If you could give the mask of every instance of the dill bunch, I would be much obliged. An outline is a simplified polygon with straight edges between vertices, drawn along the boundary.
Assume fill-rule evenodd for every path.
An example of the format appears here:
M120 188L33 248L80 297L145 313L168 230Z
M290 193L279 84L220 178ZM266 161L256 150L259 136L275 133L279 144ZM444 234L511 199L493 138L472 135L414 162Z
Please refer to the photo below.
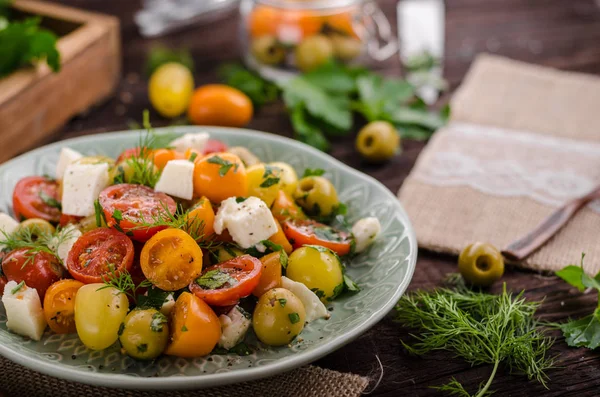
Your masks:
M522 292L515 296L507 292L505 283L501 294L495 295L470 290L462 285L452 288L442 288L431 291L418 291L402 298L396 306L397 314L396 320L405 327L413 330L411 344L402 342L407 350L416 355L423 355L436 350L443 350L451 352L474 366L485 364L494 365L488 381L482 383L474 396L481 397L491 393L490 387L501 364L512 373L524 374L530 380L536 380L546 387L548 379L546 372L554 366L554 358L549 356L549 350L554 342L552 338L547 337L534 316L541 302L526 301ZM453 378L449 383L436 388L449 394L467 397L471 396L457 380Z
M53 232L42 229L37 226L29 228L19 228L14 233L8 234L1 230L0 243L0 247L5 251L12 251L18 249L26 248L25 256L26 260L23 266L27 265L32 261L38 253L44 252L58 257L56 250L58 246L72 237L75 229L69 228L58 228Z

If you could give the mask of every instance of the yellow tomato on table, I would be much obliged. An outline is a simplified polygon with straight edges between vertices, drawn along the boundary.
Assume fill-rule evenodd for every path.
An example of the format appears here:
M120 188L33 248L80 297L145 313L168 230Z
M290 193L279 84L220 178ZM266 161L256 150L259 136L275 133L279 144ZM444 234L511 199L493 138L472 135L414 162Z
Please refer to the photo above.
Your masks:
M200 125L211 125L237 127L242 127L249 123L253 115L253 106L249 97L239 90L225 85L214 84L200 87L195 91L190 101L188 111L188 118L193 124Z
M152 105L162 116L171 118L179 116L184 113L188 106L194 87L194 82L192 74L189 69L178 63L172 62L160 66L151 76L148 89L149 93L149 98Z

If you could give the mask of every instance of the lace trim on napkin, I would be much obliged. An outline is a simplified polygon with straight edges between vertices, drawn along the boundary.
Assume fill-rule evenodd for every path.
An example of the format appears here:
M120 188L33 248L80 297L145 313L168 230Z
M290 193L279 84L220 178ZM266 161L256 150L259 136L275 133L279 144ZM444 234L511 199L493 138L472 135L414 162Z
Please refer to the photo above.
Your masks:
M517 196L526 197L557 208L570 200L588 193L600 183L600 144L546 136L529 132L509 130L487 126L464 123L453 122L436 133L413 170L412 177L425 183L443 186L467 186L485 193L496 196L513 197ZM594 211L600 213L600 199L589 204Z

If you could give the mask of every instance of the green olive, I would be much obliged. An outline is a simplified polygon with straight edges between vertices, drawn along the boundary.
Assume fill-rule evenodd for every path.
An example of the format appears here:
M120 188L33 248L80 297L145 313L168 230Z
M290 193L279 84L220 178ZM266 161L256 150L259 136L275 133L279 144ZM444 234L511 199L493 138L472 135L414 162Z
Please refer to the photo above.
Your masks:
M251 44L251 52L258 61L264 64L273 65L282 63L285 59L286 54L285 49L274 36L265 35L267 36L261 36L253 40Z
M133 180L135 169L133 165L132 166L132 161L125 160L120 162L114 167L109 171L109 181L114 184L121 183L134 183L137 182ZM148 169L152 168L151 173L158 173L158 167L148 160L145 164Z
M281 288L274 288L263 294L259 299L254 311L253 318L253 328L258 339L265 344L273 346L278 346L289 344L304 328L306 313L302 302L291 291Z
M334 56L334 49L331 40L326 36L318 34L318 35L309 36L305 39L296 47L295 54L297 67L302 71L305 72L312 70L329 61Z
M466 281L474 285L483 287L491 285L496 281L501 278L504 272L504 260L499 250L490 244L486 243L477 242L466 247L460 254L458 261L458 267L460 273Z
M303 177L298 183L294 192L293 196L297 204L301 206L305 211L311 215L319 216L325 216L330 215L339 204L336 190L332 183L326 178L319 176Z
M330 37L333 47L335 57L343 61L349 61L357 57L362 53L363 45L361 41L355 38L349 36L338 34L332 34Z
M360 130L355 143L357 151L367 160L371 162L382 162L390 159L398 152L400 145L400 137L394 126L388 122L384 121L375 121L368 124Z
M39 237L44 234L48 235L55 232L54 226L47 221L43 219L33 218L22 221L18 227L17 232L21 232L27 230L31 235L34 239Z
M168 344L169 334L168 321L166 317L156 309L135 309L128 314L121 326L119 330L119 340L128 355L134 358L139 359L146 360L155 358L162 354Z

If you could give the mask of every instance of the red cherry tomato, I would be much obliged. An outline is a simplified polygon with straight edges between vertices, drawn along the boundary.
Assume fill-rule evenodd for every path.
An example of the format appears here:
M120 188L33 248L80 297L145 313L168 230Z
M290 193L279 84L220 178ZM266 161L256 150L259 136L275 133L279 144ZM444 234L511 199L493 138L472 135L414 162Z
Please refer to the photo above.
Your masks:
M351 239L348 233L343 232L331 227L312 220L288 220L283 223L283 229L286 236L295 249L305 245L318 245L328 248L341 256L348 254L351 249Z
M64 214L61 214L59 222L59 226L63 227L69 224L75 224L79 222L80 220L84 218L84 217L77 216Z
M146 186L130 184L118 184L107 188L102 191L99 196L99 201L105 215L108 226L122 231L131 236L134 240L144 242L151 238L157 232L166 228L166 226L145 227L140 227L140 223L152 223L157 217L164 216L165 206L172 215L176 212L176 203L172 198L163 193L157 192Z
M21 248L9 252L4 258L2 262L2 270L8 281L14 281L19 283L23 280L28 287L36 289L40 297L41 301L43 301L46 291L51 285L62 278L63 274L63 268L59 259L55 256L47 252L31 252L29 248Z
M8 282L7 278L4 276L0 276L0 295L3 295L5 287Z
M213 139L209 139L206 143L206 144L204 148L204 155L212 153L216 153L225 152L227 151L227 145L224 143L218 140Z
M33 218L40 218L52 222L57 222L60 220L61 212L57 205L59 198L59 188L58 183L54 180L38 176L24 177L16 184L13 194L13 206L15 218L19 220Z
M257 259L249 255L243 255L210 267L204 270L199 278L191 283L189 287L190 291L210 305L215 306L224 306L235 305L240 299L250 295L259 282L262 270L262 263ZM210 281L201 285L198 284L198 280L207 279L213 279L217 278L223 280L223 275L230 280L223 283L215 288L211 288Z
M134 147L136 148L130 148L123 151L116 160L116 164L120 163L122 161L130 158L139 156L140 152L140 148L138 147Z
M77 280L87 284L94 283L100 283L109 279L114 275L117 276L122 272L131 268L134 254L134 248L130 239L124 234L113 229L103 228L97 228L84 234L76 241L68 255L67 262L67 266L70 274Z

